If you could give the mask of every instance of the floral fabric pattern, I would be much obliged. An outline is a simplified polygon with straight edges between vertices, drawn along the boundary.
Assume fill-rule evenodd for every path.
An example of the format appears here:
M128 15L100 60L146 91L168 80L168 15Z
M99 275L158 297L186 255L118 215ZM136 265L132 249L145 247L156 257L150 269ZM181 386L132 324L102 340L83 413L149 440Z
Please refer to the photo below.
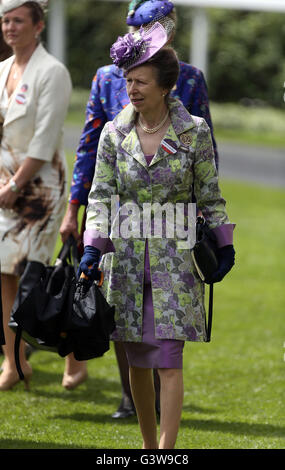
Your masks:
M123 71L114 65L110 65L99 68L93 80L89 98L86 109L86 113L85 124L81 136L79 145L76 153L76 157L73 172L69 202L81 205L87 205L88 197L94 175L99 138L105 123L114 119L119 112L129 104L129 99L126 90L125 79L123 75ZM203 74L200 70L191 65L180 61L180 74L176 85L172 91L171 95L181 101L190 114L204 118L210 128L211 132L215 155L216 165L218 169L218 153L216 144L213 133L213 128L209 108L209 103L207 87Z
M112 197L119 195L120 206L134 204L142 208L144 203L158 203L162 205L166 203L191 203L193 186L198 204L212 229L229 223L225 208L225 202L220 193L210 130L204 119L190 115L176 99L170 99L170 110L171 124L167 132L149 166L146 163L135 128L135 113L130 103L113 121L106 124L102 132L99 144L95 175L89 197L85 234L96 237L99 231L108 239L109 232L104 223L105 212L101 209L103 203L110 213ZM178 237L175 233L172 238L161 238L147 237L155 322L155 334L157 338L202 341L206 339L205 324L204 287L194 267L189 249L182 248ZM142 312L146 238L142 236L123 238L116 236L115 220L111 228L110 237L115 248L115 253L105 253L102 257L101 267L105 275L104 292L109 303L116 306L116 329L112 336L113 340L128 341L142 341Z

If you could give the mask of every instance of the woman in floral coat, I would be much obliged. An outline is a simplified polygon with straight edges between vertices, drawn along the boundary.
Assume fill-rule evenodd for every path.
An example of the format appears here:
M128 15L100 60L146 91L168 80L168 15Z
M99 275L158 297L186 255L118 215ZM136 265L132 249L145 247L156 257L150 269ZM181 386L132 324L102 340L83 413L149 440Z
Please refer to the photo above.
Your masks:
M77 239L82 239L78 232L78 212L81 205L87 206L89 193L94 173L99 140L101 133L106 122L114 119L118 113L128 105L130 101L126 89L126 84L123 70L113 64L98 68L93 80L89 98L86 109L86 116L84 128L81 135L73 171L68 208L60 230L63 242L72 234ZM171 96L180 100L191 115L203 117L210 127L215 155L217 169L219 160L210 113L207 86L202 71L191 65L179 60L180 72L177 81L171 92ZM169 41L173 41L177 24L176 14L174 4L168 0L133 0L129 5L126 21L129 29L135 30L142 26L150 28L155 18L167 28ZM117 340L115 344L115 352L121 380L122 394L118 409L112 414L112 418L125 418L135 413L128 379L129 371L123 344ZM70 354L67 358L63 382L64 387L73 388L87 376L87 368L83 361L76 361ZM156 371L154 371L157 405L157 411L159 411L159 379Z
M124 341L130 367L130 379L133 397L143 437L143 448L158 448L156 433L155 399L151 370L157 367L161 383L161 395L160 448L173 448L176 440L183 402L182 356L184 341L204 341L206 337L205 326L204 287L192 263L189 246L195 241L185 229L190 223L193 185L198 204L211 228L215 231L221 251L220 264L214 280L220 280L233 265L234 252L232 244L233 225L229 222L225 209L225 202L220 193L210 131L203 118L191 116L179 101L168 96L177 78L179 67L176 55L172 48L163 48L168 36L161 24L156 23L149 31L140 31L118 39L110 52L114 62L125 69L128 93L131 102L113 121L106 124L100 137L95 174L89 197L83 255L79 268L92 280L97 277L99 258L103 255L101 265L106 278L105 292L109 303L116 306L116 329L111 339ZM177 210L182 208L182 217L174 217L172 227L166 215L168 208ZM117 196L121 207L116 212ZM159 224L161 219L161 235Z

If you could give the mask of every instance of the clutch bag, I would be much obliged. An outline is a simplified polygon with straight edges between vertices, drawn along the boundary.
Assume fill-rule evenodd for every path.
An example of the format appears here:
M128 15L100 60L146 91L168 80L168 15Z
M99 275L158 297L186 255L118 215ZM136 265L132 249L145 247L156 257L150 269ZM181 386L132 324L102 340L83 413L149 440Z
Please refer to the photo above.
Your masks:
M216 271L218 267L217 252L217 244L215 235L212 230L210 230L204 218L198 215L196 223L196 243L191 251L191 255L196 269L202 281L206 281L211 278L211 275Z
M191 252L192 260L199 276L204 283L211 278L211 275L218 269L217 250L217 244L216 237L212 230L210 230L204 218L205 217L198 216L196 222L196 242ZM211 337L213 310L213 284L209 282L209 298L208 321L205 317L206 342L210 342Z

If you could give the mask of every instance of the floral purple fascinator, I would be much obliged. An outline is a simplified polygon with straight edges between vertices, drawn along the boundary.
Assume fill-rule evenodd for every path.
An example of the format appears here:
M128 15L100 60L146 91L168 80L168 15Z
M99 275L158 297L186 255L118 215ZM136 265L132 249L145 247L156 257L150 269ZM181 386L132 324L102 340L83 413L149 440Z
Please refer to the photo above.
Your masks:
M114 64L126 71L139 65L145 62L149 59L160 49L165 45L168 40L167 33L163 26L157 22L146 32L141 26L140 30L133 33L128 33L122 37L120 35L109 51Z
M142 49L144 49L145 43L141 36L137 37L133 33L129 33L122 37L120 35L117 40L113 45L110 51L111 58L112 58L115 65L121 67L127 62L131 59L133 59L139 55Z

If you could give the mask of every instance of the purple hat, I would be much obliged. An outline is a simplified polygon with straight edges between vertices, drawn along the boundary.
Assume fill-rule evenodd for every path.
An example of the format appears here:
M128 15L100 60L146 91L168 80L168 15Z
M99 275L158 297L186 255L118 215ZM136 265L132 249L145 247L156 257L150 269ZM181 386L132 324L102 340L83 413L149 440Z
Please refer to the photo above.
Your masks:
M156 21L163 17L167 15L173 10L174 6L172 2L168 0L133 0L129 6L128 14L126 22L129 26L140 26L144 24L147 24L155 20Z
M133 33L128 33L122 37L118 37L117 41L113 45L110 50L110 55L115 65L127 71L147 61L167 43L168 39L167 33L164 27L157 21L151 28L146 31L142 27L137 31Z

